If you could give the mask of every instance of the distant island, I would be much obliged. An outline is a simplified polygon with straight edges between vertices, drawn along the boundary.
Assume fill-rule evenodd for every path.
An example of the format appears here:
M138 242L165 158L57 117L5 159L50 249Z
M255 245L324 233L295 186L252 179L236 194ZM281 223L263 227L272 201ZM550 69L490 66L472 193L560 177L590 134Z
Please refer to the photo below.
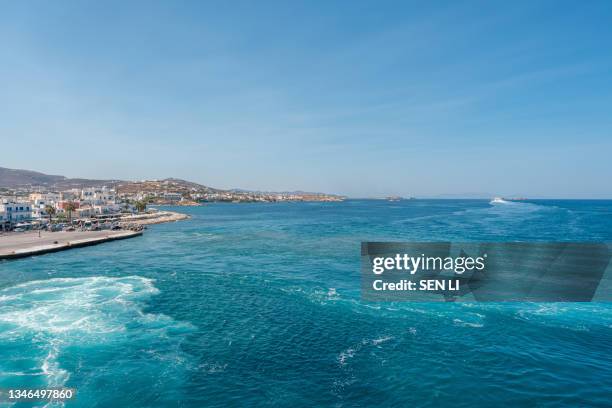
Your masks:
M0 167L0 195L15 197L26 196L34 192L58 192L105 187L112 190L118 198L128 201L144 201L149 204L160 205L168 204L183 205L195 205L208 202L267 202L290 201L314 201L331 202L342 201L346 198L339 195L298 191L292 192L276 192L254 191L236 189L226 190L214 188L188 181L174 178L168 178L160 180L151 180L131 181L110 179L104 180L77 178L69 178L59 175L51 175L29 170L11 169Z

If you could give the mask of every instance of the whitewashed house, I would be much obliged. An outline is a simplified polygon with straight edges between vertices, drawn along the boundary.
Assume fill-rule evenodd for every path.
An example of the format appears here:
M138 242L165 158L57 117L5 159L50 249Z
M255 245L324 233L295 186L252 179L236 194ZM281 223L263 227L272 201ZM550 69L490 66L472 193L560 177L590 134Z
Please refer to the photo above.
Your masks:
M32 219L32 208L30 203L26 202L20 202L5 200L0 203L0 215L2 218L0 221L2 224L2 230L11 229L18 223L27 221Z

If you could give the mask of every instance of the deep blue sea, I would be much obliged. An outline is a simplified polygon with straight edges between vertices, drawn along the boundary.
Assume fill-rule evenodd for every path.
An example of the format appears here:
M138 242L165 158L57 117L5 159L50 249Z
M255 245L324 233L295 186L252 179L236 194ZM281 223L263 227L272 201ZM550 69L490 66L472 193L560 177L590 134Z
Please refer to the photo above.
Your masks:
M611 406L612 394L612 304L552 304L365 303L360 300L360 241L612 241L612 201L537 201L492 205L486 200L415 200L395 202L351 199L342 203L214 204L178 209L192 215L191 220L151 226L142 237L14 261L0 262L0 387L66 386L78 389L77 399L65 405L77 407L224 407L228 406L369 407Z

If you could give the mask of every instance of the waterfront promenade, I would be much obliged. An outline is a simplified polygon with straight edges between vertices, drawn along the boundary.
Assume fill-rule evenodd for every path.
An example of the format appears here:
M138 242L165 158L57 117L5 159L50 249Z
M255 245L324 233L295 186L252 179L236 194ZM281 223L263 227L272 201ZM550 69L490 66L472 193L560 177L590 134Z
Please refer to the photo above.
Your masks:
M85 231L53 232L41 231L40 238L38 231L24 232L19 233L13 232L5 233L0 235L0 259L8 259L24 257L97 244L114 240L130 238L142 235L142 231L119 230L115 231L110 231Z

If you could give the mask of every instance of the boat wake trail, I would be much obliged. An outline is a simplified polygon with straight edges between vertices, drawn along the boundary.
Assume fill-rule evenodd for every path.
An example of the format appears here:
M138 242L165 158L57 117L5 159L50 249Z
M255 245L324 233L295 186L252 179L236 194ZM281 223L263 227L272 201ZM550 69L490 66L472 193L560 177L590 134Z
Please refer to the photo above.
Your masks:
M505 200L504 199L499 197L494 197L490 202L490 204L494 205L501 204L510 204L513 202Z
M134 350L148 347L147 352L161 356L160 363L171 360L174 368L177 360L181 360L176 334L189 332L191 327L162 314L144 313L143 308L150 297L158 293L152 280L137 276L115 278L97 276L81 278L61 278L28 282L0 290L0 386L39 387L80 386L79 381L72 381L70 376L86 367L90 371L88 381L95 383L98 373L117 371L130 365L130 361L138 357Z

